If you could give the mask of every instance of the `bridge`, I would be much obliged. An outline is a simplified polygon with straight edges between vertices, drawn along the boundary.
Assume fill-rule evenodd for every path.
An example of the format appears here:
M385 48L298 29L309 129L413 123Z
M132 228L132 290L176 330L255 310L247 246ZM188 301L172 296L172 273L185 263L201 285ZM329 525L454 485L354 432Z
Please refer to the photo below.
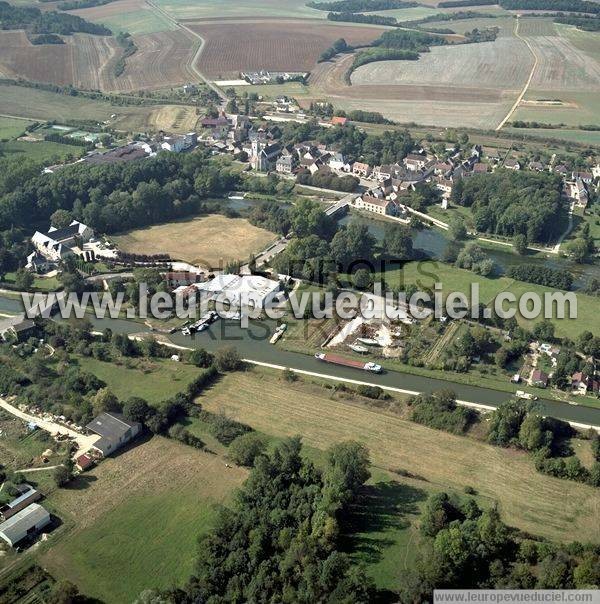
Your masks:
M336 217L344 215L347 213L349 207L355 200L359 196L355 193L350 193L335 203L329 206L325 211L325 215L332 217Z

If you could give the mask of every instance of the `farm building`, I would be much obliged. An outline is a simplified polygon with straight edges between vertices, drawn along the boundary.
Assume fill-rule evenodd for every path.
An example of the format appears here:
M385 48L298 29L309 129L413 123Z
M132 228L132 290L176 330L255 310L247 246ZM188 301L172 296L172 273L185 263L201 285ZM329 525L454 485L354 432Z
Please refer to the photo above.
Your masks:
M20 511L0 525L0 537L12 547L28 536L37 534L42 529L50 523L50 514L39 504L33 503Z
M20 490L20 494L12 501L0 507L0 520L5 521L12 517L32 503L41 498L41 494L31 486L26 484L16 486L16 488Z
M93 444L93 448L105 456L111 455L128 442L137 436L141 431L142 427L139 422L132 422L128 420L121 414L112 412L106 412L101 414L86 426L87 430L100 436L101 438Z

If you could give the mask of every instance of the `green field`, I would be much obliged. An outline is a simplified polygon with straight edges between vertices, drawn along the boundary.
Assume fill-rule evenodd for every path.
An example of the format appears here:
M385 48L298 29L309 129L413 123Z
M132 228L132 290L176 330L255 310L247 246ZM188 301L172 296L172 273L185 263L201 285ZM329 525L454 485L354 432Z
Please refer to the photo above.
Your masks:
M238 95L255 93L264 98L274 98L281 95L285 95L296 98L308 95L310 91L308 86L306 86L298 82L288 82L290 83L278 84L256 85L247 85L233 87Z
M558 128L554 129L532 128L522 129L524 128L504 128L503 132L511 132L516 134L540 138L547 138L567 141L568 142L587 144L596 146L600 145L600 131L589 131L577 129L566 129Z
M327 12L309 8L303 0L240 0L236 2L225 3L220 0L199 0L195 2L188 0L160 0L156 3L162 8L174 16L181 19L201 19L243 17L284 17L303 18L326 19Z
M90 99L83 96L72 96L7 84L0 84L0 106L3 113L38 120L50 120L65 123L75 120L86 120L108 123L113 129L142 132L161 128L172 131L173 126L171 122L175 119L170 110L176 113L181 111L181 106L162 105L144 106L116 106L107 101Z
M49 164L55 162L62 161L70 157L74 159L81 157L84 153L84 149L79 146L67 145L59 143L43 141L33 142L19 140L0 143L0 152L9 158L18 158L16 157L28 158Z
M240 486L248 472L237 467L225 468L225 459L160 437L150 439L114 457L103 461L99 466L75 481L69 489L59 489L46 500L46 505L61 518L64 524L50 538L41 552L41 564L55 576L72 581L88 596L98 598L107 604L120 604L133 601L142 590L154 587L166 588L184 583L191 575L198 536L209 530L215 517L215 504L226 503L236 487Z
M7 139L12 139L22 135L28 125L32 123L31 121L20 119L5 117L0 116L0 140Z
M56 277L35 277L31 289L43 291L55 291L60 288L60 283ZM6 284L14 286L16 275L14 272L4 273L3 279L0 280L0 287Z
M134 396L145 398L149 402L155 404L172 396L176 393L185 389L188 383L198 376L200 370L194 366L169 360L155 359L130 359L122 362L128 363L132 366L118 365L112 362L105 362L86 357L78 357L78 363L82 369L95 375L107 384L108 388L121 400Z
M304 442L312 447L324 449L341 440L352 439L364 442L370 449L373 466L384 471L407 470L426 479L432 488L461 490L466 486L472 486L490 503L497 502L504 519L512 525L537 535L569 541L577 539L600 541L600 530L595 521L595 511L600 503L600 492L596 489L572 482L568 483L569 498L564 498L565 482L537 473L531 460L526 454L491 446L471 438L456 436L412 423L397 415L381 412L363 405L349 395L332 395L331 391L302 380L290 385L277 376L256 370L250 372L231 374L198 399L208 411L221 411L266 433L278 436L302 434Z
M589 91L549 90L534 90L530 89L525 96L525 100L536 101L542 99L556 99L562 101L563 105L551 106L537 105L521 105L511 117L511 120L535 121L554 124L565 124L569 126L576 126L588 124L598 124L600 120L600 93Z
M114 15L92 19L95 22L103 24L110 28L115 33L123 31L128 32L133 35L138 35L154 33L173 29L174 25L163 16L154 11L146 9L141 9L138 11L124 12Z

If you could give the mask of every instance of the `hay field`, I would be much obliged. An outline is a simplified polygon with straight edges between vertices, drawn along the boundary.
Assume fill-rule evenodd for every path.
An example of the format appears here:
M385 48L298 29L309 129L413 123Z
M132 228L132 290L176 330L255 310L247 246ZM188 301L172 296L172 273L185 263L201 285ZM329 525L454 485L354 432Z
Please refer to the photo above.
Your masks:
M248 259L250 255L261 251L278 237L269 231L251 225L245 218L228 218L222 215L210 215L204 217L174 222L138 229L122 235L112 237L118 247L126 252L147 254L168 253L173 258L215 268L232 261Z
M77 87L87 89L98 89L103 87L103 82L111 77L110 62L118 53L118 45L112 37L77 34L64 37L65 45L32 45L23 31L0 31L0 75L13 78L20 77L30 80L61 85L72 84Z
M110 604L133 602L142 590L153 587L167 588L185 582L191 574L196 553L197 537L210 529L216 513L215 504L226 503L234 489L240 486L247 475L246 471L238 467L225 468L225 459L157 436L146 442L137 442L137 446L108 459L76 481L67 489L57 489L45 503L66 523L50 539L39 555L40 561L53 575L75 582L85 594Z
M173 29L174 25L163 16L153 10L142 0L118 0L104 5L71 11L68 12L93 22L103 24L108 27L115 33L122 31L127 31L133 35L153 33Z
M194 23L188 26L206 41L198 61L198 68L207 76L217 79L223 79L238 75L240 71L259 70L263 69L277 71L309 71L313 69L321 53L337 39L344 37L349 44L367 44L381 35L381 28L331 24L297 20L251 21L233 21Z
M251 372L230 374L198 400L209 411L223 411L261 431L278 436L301 434L306 445L323 449L336 442L347 439L359 440L369 447L374 465L383 469L403 468L426 478L434 488L462 490L467 485L475 487L481 496L497 501L503 518L509 524L537 535L569 542L573 540L600 541L600 527L596 522L600 509L600 492L594 488L545 476L536 472L531 459L524 453L491 446L473 439L451 435L360 406L330 398L330 392L324 389L320 394L301 382L291 385L267 374L255 370ZM563 496L568 488L569 497Z

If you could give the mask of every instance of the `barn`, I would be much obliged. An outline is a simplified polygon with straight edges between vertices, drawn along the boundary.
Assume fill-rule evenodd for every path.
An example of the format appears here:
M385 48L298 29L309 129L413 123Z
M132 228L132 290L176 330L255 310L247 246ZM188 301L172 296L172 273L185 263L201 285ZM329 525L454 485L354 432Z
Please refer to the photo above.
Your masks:
M36 503L33 503L22 510L0 525L0 537L12 547L28 536L36 534L51 522L50 515L45 508Z

